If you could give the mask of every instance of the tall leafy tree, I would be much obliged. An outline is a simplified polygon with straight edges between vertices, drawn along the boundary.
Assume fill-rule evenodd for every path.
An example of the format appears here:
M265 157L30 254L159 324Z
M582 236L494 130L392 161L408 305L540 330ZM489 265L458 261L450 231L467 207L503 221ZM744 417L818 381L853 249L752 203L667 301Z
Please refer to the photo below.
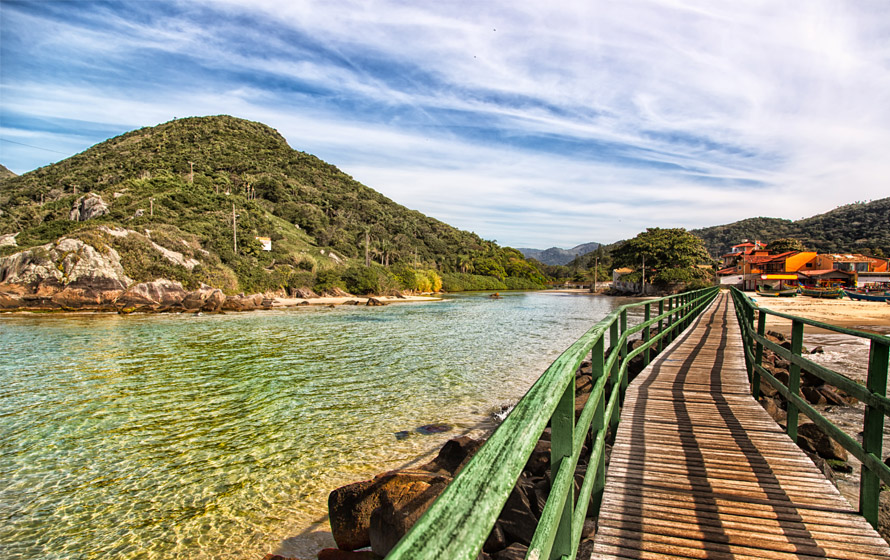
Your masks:
M612 258L615 265L636 268L640 267L645 256L646 269L687 268L711 262L702 240L689 232L684 228L647 228L647 230L637 235L612 251Z

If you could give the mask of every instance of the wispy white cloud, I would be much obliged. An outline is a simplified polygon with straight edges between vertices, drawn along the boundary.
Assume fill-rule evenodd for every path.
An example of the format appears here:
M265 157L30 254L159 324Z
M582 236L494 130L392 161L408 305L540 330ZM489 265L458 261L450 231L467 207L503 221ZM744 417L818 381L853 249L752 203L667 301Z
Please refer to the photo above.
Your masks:
M267 123L282 132L294 148L313 152L398 202L511 246L570 246L587 240L610 241L631 236L647 226L707 226L761 214L798 219L849 201L884 197L890 164L882 152L890 142L890 22L879 3L818 0L795 6L772 2L718 3L692 0L609 2L528 3L278 2L274 0L218 0L212 1L105 4L79 3L77 13L57 2L49 9L3 9L2 136L30 133L37 146L71 148L72 134L63 124L38 130L33 122L97 122L99 130L124 130L189 115L227 113ZM52 154L3 149L3 157L28 162L53 160Z

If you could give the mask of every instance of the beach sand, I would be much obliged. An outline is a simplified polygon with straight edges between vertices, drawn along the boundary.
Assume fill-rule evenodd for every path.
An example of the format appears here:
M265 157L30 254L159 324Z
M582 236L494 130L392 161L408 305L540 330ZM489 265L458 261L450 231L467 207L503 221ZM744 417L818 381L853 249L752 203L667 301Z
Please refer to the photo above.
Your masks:
M867 326L890 326L890 305L883 302L857 301L846 299L822 299L803 296L775 298L768 298L753 296L758 306L771 310L844 327ZM789 324L787 320L773 316L768 316L767 325Z

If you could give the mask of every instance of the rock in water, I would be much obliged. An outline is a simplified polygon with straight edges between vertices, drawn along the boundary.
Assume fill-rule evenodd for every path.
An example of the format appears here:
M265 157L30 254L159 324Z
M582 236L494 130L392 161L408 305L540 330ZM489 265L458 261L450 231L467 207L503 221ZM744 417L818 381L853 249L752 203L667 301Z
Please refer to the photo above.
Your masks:
M358 482L338 488L329 494L328 509L333 538L341 550L354 550L372 545L369 532L372 513L384 503L392 504L394 508L400 511L414 499L435 491L440 492L451 478L426 472L396 472L384 473L375 479ZM384 537L379 537L383 543Z
M423 435L428 435L450 431L452 427L446 424L442 424L430 424L418 427L416 430L419 433Z

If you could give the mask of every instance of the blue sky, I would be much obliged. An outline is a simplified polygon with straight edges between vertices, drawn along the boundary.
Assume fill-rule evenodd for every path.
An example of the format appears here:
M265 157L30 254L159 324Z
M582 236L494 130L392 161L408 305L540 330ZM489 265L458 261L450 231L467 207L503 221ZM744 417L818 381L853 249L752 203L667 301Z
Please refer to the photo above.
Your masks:
M841 204L890 196L890 15L884 1L686 1L478 2L214 0L98 2L1 0L0 5L0 162L18 174L63 159L117 134L187 116L228 114L265 123L281 132L293 148L315 154L397 202L505 245L542 248L627 238L650 226L697 228L757 216L797 219L830 210Z

